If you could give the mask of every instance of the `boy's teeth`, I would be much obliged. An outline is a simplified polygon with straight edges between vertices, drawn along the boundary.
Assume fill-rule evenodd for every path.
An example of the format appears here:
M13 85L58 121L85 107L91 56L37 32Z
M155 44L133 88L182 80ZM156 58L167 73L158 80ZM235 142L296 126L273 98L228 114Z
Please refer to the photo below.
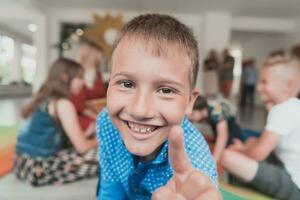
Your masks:
M131 129L136 132L141 133L148 133L152 132L155 128L155 126L141 125L131 122L128 122L128 124L130 128Z

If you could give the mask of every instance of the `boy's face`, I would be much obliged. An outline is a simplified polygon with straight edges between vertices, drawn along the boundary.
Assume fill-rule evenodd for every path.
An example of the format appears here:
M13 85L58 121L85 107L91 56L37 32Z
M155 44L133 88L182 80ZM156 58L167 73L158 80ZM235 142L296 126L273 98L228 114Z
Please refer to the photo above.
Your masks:
M279 103L282 96L285 92L285 89L286 83L275 75L278 73L276 67L270 67L268 68L263 68L260 75L260 79L258 84L257 86L257 90L260 94L260 96L262 100L265 104L271 103L275 104Z
M112 70L107 95L107 106L112 121L119 131L126 147L132 154L148 158L153 157L155 151L166 139L170 129L174 125L180 125L183 119L184 114L188 115L191 113L194 100L197 95L197 91L192 91L189 80L190 66L190 62L185 54L177 50L170 48L167 54L159 57L152 54L152 50L149 46L145 49L145 41L129 39L122 39L114 52L112 60Z

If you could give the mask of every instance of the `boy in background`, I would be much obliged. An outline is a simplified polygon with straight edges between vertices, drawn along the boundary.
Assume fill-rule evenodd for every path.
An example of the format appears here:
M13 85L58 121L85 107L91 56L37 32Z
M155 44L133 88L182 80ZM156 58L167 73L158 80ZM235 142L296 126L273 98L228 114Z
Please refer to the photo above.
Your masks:
M97 134L100 145L100 166L101 170L98 199L151 199L155 200L164 199L221 199L220 195L217 189L217 174L215 164L209 151L208 147L203 138L187 119L184 115L189 115L192 111L193 104L198 92L194 89L198 70L198 50L197 43L191 32L186 26L170 16L157 14L147 14L136 17L124 26L114 45L111 60L111 73L107 96L107 110L102 111L98 118L97 125Z
M219 98L211 99L207 100L204 96L198 96L195 102L193 107L193 111L189 118L192 122L196 124L200 122L206 122L211 127L214 141L213 156L217 163L219 162L222 153L226 147L233 142L234 138L241 138L242 131L240 127L237 123L234 114L233 109L229 102L224 100L223 98Z
M299 61L293 58L275 57L266 61L262 69L259 82L257 89L260 94L262 100L269 110L267 122L265 130L259 138L251 145L245 145L237 139L234 144L224 151L221 162L224 168L237 177L252 185L256 189L275 198L282 199L300 199L300 148L299 144L300 138L300 100L296 98L299 91L300 83L300 66ZM275 151L275 155L283 164L283 166L274 165L265 161L272 151Z

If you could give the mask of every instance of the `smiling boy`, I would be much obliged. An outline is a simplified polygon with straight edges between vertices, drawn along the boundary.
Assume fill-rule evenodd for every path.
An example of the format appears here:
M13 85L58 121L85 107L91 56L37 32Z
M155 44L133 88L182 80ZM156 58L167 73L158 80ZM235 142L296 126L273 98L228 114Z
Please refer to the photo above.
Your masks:
M102 111L98 118L97 128L100 150L100 166L101 172L98 199L151 199L179 198L184 199L204 198L219 199L219 194L216 188L217 182L217 175L214 161L202 136L184 116L191 113L194 101L199 93L194 89L198 70L198 50L197 43L189 29L177 20L167 15L147 14L136 17L125 25L121 31L114 45L111 61L111 72L107 96L107 110Z
M287 58L279 56L270 59L265 62L262 68L257 89L263 102L269 110L267 122L263 132L256 142L251 145L245 145L238 140L225 151L222 156L222 165L232 174L248 183L256 189L277 199L281 199L296 200L300 199L300 149L299 145L300 137L300 100L296 98L300 88L300 61L294 58ZM266 161L267 157L271 154L273 150L275 155L283 165L276 165Z

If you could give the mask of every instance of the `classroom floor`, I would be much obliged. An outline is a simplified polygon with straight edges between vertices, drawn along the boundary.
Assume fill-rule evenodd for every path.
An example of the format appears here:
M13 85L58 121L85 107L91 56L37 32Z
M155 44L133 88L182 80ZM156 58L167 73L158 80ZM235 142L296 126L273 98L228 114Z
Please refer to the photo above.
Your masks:
M50 186L38 188L34 188L18 180L11 174L5 176L0 178L0 199L7 200L46 200L55 199L59 200L78 199L94 199L97 182L97 178L86 180L80 181L76 183L69 184L62 186ZM0 99L0 127L11 126L15 126L21 122L21 118L19 114L20 108L27 98L23 97L21 98L4 98ZM266 115L265 110L261 107L256 107L254 108L238 109L237 115L238 120L244 129L245 128L260 131L263 129L265 123Z
M97 178L89 179L84 180L73 183L60 186L47 186L36 188L32 187L25 183L16 179L13 174L9 174L2 178L0 178L0 199L3 200L63 200L90 200L95 199L96 194Z

